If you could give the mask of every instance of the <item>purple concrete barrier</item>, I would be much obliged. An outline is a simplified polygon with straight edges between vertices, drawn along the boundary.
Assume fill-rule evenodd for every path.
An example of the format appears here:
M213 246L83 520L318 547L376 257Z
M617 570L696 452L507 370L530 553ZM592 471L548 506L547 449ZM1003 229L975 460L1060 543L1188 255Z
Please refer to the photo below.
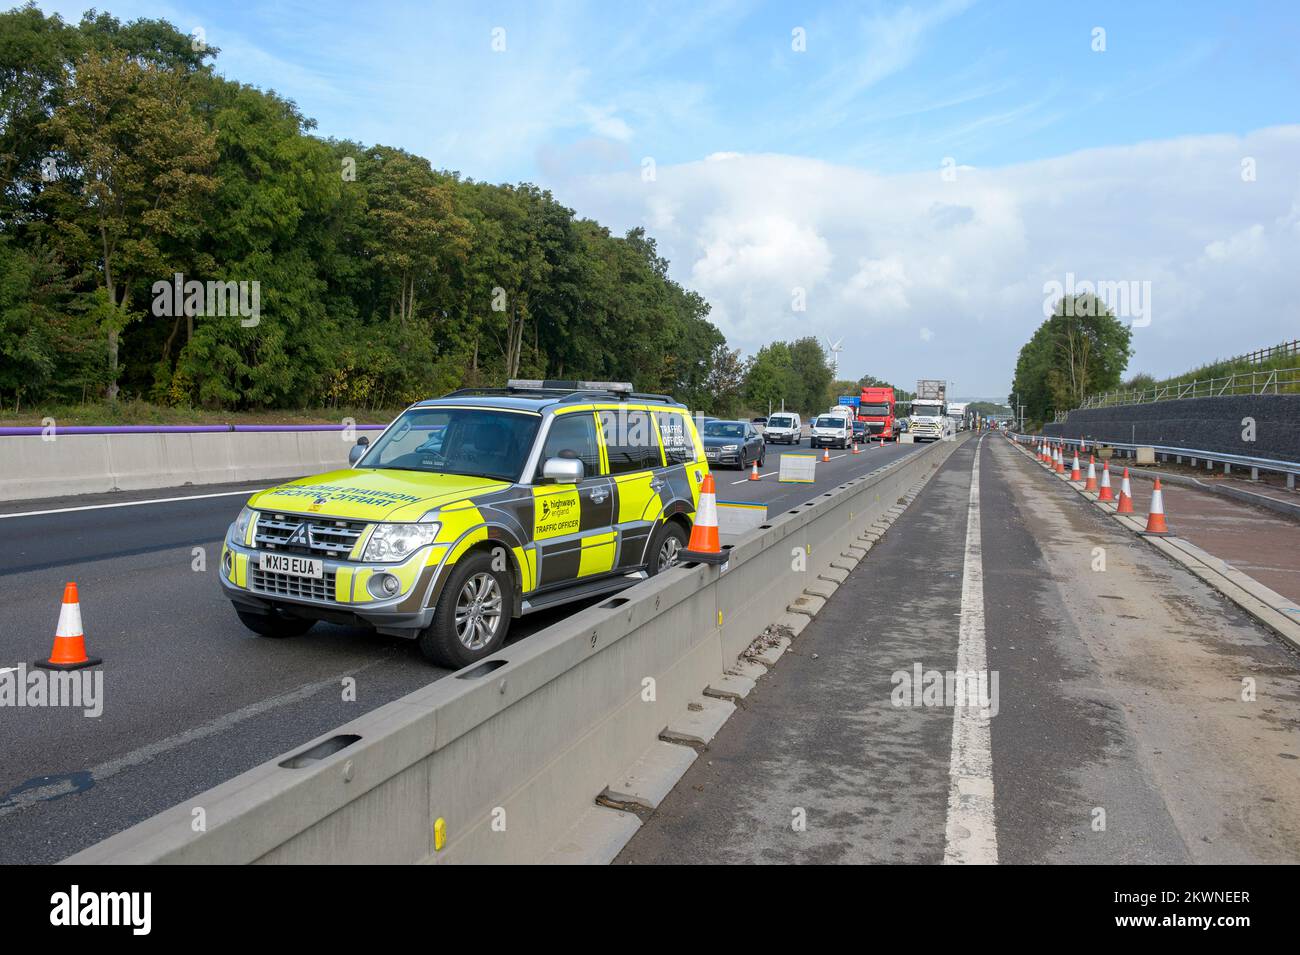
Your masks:
M24 500L111 491L287 479L347 468L348 453L356 436L342 424L278 425L193 425L56 426L48 431L39 427L0 427L0 500ZM386 426L378 423L351 426L357 432L379 432Z

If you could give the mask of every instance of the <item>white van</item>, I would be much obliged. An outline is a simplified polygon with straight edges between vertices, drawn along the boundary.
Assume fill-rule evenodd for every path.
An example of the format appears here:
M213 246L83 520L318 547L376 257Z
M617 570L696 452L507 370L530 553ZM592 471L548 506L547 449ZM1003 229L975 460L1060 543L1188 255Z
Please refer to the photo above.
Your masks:
M810 445L815 448L820 446L847 449L852 441L852 420L849 415L838 413L834 414L828 413L817 417L812 423Z
M783 411L772 414L768 419L764 429L764 443L783 443L797 445L801 444L802 432L802 423L800 417L797 413Z

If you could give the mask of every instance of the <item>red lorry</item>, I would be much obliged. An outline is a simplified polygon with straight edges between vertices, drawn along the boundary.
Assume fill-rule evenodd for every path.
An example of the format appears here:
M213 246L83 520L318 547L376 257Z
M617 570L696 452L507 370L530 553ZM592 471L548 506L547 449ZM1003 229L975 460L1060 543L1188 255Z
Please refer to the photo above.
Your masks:
M862 387L857 413L857 419L865 424L868 440L896 440L898 436L895 415L895 395L892 387Z

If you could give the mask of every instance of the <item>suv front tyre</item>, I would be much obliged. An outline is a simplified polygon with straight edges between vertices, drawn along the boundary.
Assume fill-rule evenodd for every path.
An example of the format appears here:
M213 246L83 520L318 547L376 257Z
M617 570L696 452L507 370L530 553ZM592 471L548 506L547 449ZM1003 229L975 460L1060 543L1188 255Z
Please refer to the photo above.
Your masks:
M678 562L680 553L687 547L687 533L675 520L665 520L654 534L648 558L647 574L652 576L665 571Z
M502 646L510 625L513 596L513 583L508 572L494 568L492 555L484 550L467 555L458 562L439 598L432 622L418 637L418 646L423 656L432 663L452 669L461 669L487 657Z

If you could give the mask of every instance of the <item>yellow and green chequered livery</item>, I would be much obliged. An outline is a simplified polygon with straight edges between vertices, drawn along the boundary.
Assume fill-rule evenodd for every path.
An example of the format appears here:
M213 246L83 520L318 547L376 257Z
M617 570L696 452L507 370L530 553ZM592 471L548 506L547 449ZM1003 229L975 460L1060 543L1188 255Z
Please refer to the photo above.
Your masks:
M255 494L229 529L222 553L222 585L245 625L272 637L303 633L319 620L367 624L384 633L417 638L426 658L457 669L481 659L502 645L512 618L540 609L616 591L671 566L685 545L708 464L694 423L685 407L665 397L632 392L630 384L514 381L504 390L464 390L408 407L371 445L363 437L350 454L352 467L283 484Z

